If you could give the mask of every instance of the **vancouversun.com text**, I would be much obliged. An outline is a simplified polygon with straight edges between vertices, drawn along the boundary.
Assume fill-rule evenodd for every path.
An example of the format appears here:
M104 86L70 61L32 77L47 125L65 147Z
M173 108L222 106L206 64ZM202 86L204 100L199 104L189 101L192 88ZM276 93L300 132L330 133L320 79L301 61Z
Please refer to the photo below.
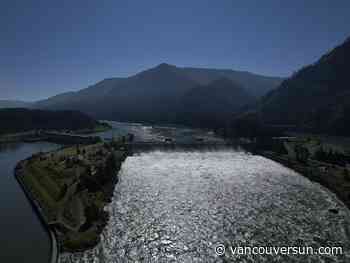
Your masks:
M343 247L320 247L316 248L308 246L299 246L301 247L293 246L227 246L220 244L215 247L215 252L217 256L229 255L230 256L255 255L269 255L273 256L282 255L323 255L334 256L343 254Z

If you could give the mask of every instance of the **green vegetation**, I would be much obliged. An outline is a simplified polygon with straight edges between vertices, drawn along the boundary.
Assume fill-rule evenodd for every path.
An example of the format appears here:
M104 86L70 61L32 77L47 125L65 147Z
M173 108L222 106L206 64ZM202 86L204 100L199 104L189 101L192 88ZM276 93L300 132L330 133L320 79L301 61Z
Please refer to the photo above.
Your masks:
M100 241L100 237L98 232L94 230L90 230L79 234L80 235L67 235L67 238L62 242L62 246L65 248L69 249L69 251L81 251L83 247L84 248L89 248L94 246Z
M331 134L341 136L348 136L350 131L350 96L349 89L350 77L349 73L350 63L350 38L323 56L314 64L304 67L287 79L276 89L268 93L258 104L255 108L259 113L262 119L265 123L279 125L293 125L300 130L316 133L320 133Z
M30 109L18 108L12 108L10 109L0 109L0 121L1 119L0 135L4 135L39 130L46 130L66 132L70 133L79 131L94 132L102 131L111 127L108 124L99 122L85 114L77 111L54 111Z
M84 129L76 131L75 133L79 134L83 134L98 133L107 131L113 128L112 127L109 123L99 121L97 125L92 129Z
M350 156L345 153L340 151L337 146L332 144L323 142L316 136L308 136L306 137L300 137L278 140L279 142L283 142L284 152L276 151L277 148L271 146L268 150L260 148L258 152L263 155L274 160L282 163L309 178L320 183L338 195L338 196L344 203L350 207L350 165Z
M350 163L350 157L336 150L330 149L328 151L326 150L322 147L320 147L315 153L315 159L321 161L321 162L325 162L337 165L344 166L347 164L345 163Z
M297 144L296 144L294 148L295 156L296 156L296 160L302 163L307 164L308 162L309 156L310 158L310 153L307 147Z
M104 206L110 201L114 188L115 183L118 181L116 174L126 156L125 151L121 150L122 145L115 141L112 143L101 143L84 146L75 146L64 148L56 152L43 154L42 153L34 155L28 159L21 162L16 169L17 177L22 181L32 194L42 209L45 218L48 224L56 229L61 246L64 251L74 251L87 249L97 244L99 240L99 235L108 220L108 213L103 210Z
M347 169L345 168L343 172L344 178L345 181L350 182L350 174L349 169Z

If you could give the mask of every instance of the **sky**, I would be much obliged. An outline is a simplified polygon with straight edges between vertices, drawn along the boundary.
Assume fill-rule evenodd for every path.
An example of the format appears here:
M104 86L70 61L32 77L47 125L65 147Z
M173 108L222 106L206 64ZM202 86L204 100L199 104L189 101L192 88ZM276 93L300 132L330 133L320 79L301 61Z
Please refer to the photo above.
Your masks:
M287 77L303 66L315 62L320 56L345 40L350 34L350 0L296 0L292 1L264 0L143 0L0 0L0 99L38 100L60 93L81 89L108 77L125 77L164 62L181 66L220 68L248 71L265 75Z

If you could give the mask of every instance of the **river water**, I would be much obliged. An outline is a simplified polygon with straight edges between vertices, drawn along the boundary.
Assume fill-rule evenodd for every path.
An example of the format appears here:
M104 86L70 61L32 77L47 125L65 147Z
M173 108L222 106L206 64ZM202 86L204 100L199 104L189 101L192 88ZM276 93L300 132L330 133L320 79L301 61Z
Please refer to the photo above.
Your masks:
M38 142L40 143L20 143L0 144L0 163L1 173L0 180L1 188L0 195L1 199L0 206L1 215L0 220L1 231L0 236L0 263L21 263L26 262L45 263L49 261L50 257L50 239L19 185L14 176L14 168L17 162L28 157L34 153L41 151L50 151L58 148L60 146L52 143Z
M106 209L110 212L110 220L102 235L102 241L96 248L82 253L60 255L60 263L75 263L86 262L97 263L128 262L350 262L350 212L333 194L289 169L268 159L248 153L239 148L199 149L182 149L141 151L126 159L119 174L120 180L116 187L113 199ZM1 184L1 222L2 232L0 236L0 262L28 262L43 263L48 261L50 249L49 238L13 176L13 168L18 161L38 151L54 149L60 146L47 143L15 144L0 148L0 166L2 170ZM112 122L114 129L98 135L106 139L131 132L136 135L136 140L145 141L161 141L170 137L178 141L192 141L199 137L203 138L207 141L221 141L209 132L175 127L155 127L137 124L125 124ZM297 256L293 255L285 256L255 255L233 256L228 246L311 246L316 248L320 246L339 246L343 248L343 255L333 256ZM220 257L215 254L215 247L222 243L226 248L225 256ZM332 213L328 209L336 209L339 213Z
M170 138L177 142L182 143L189 143L194 142L196 139L200 138L207 142L224 142L221 138L217 137L211 132L204 130L198 129L194 129L178 126L155 126L137 123L126 123L111 121L106 121L114 128L105 132L93 134L91 135L99 136L105 140L109 140L115 137L127 135L129 132L135 135L134 141L151 142L164 142L165 138Z
M155 150L147 152L140 152L126 159L119 174L120 180L115 189L113 201L107 208L111 215L108 225L102 235L102 241L95 249L82 253L61 255L60 263L91 262L95 263L124 262L350 262L350 211L328 191L289 169L275 162L260 156L256 156L239 149L223 149L189 150ZM343 255L334 256L322 255L303 256L289 255L278 256L264 255L254 255L234 256L230 251L229 246L312 246L313 248L339 246L343 248ZM215 247L222 243L226 248L226 254L220 257L215 254ZM156 134L151 132L154 128L134 127L141 134L146 133L151 137ZM338 214L332 213L328 209L337 209Z

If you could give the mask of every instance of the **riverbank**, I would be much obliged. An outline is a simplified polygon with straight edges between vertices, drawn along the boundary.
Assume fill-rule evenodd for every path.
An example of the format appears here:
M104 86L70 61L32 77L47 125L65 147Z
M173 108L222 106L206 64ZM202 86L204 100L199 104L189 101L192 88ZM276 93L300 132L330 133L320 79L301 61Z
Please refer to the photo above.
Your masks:
M105 132L112 129L112 126L106 122L100 121L99 122L99 123L95 128L91 129L85 129L79 130L74 132L74 134L89 134Z
M50 253L51 257L49 262L54 263L58 262L59 252L60 251L59 244L57 240L56 234L54 229L48 225L46 220L43 215L42 208L41 208L39 203L38 202L37 203L35 198L26 186L23 181L21 177L21 171L18 171L18 170L17 166L15 172L15 177L33 208L34 211L37 215L43 227L48 234L50 238L51 242L51 251Z
M312 181L316 182L320 184L328 189L332 192L336 194L339 199L350 209L350 177L349 172L346 168L335 165L330 164L321 162L314 160L309 160L305 163L298 162L298 161L285 155L280 154L270 151L258 151L257 154L277 162L299 173Z
M42 131L39 133L35 131L31 131L29 132L21 133L17 134L13 134L5 136L0 137L0 143L5 143L26 142L30 143L35 142L45 142L43 141L50 142L60 144L65 144L69 145L78 144L92 144L97 143L102 141L98 136L87 136L75 134L44 131Z
M108 123L100 122L97 126L91 129L84 129L73 131L62 131L40 130L41 131L34 130L23 132L7 134L0 135L0 143L26 142L30 142L47 141L56 143L71 144L90 144L100 142L99 137L93 136L86 136L88 135L107 131L113 129Z
M94 247L100 241L100 235L109 218L108 214L104 209L105 205L110 202L115 185L118 181L117 173L126 157L126 151L115 143L99 143L91 145L67 147L54 152L36 154L29 158L19 162L15 169L15 175L38 215L48 230L52 239L53 257L64 251L74 252L81 251Z

